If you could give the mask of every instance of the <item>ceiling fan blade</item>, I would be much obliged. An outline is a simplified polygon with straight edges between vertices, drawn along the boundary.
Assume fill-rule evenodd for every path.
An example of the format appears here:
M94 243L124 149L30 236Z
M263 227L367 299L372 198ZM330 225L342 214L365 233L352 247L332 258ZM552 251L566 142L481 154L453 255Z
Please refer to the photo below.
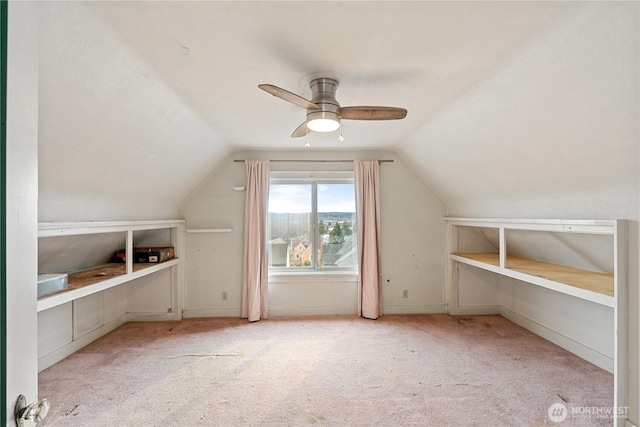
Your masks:
M296 138L305 136L311 132L307 126L307 122L306 121L301 124L301 125L297 127L291 135L292 138Z
M396 120L405 118L407 114L407 110L403 108L376 106L352 106L350 107L342 107L339 113L342 119L351 120Z
M312 102L293 93L279 87L269 84L259 84L258 87L274 96L306 109L319 109L320 107Z

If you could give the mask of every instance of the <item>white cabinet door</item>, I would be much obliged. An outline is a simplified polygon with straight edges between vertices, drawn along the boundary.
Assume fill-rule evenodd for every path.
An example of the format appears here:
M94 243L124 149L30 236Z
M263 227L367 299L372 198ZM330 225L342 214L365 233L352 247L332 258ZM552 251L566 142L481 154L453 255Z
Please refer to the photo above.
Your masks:
M103 325L103 293L99 292L73 301L73 308L74 340L78 339Z

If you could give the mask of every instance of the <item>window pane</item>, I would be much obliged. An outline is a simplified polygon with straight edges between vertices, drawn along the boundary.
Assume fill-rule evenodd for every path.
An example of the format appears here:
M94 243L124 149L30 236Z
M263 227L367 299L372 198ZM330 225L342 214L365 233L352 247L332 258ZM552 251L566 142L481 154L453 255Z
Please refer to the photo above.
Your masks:
M356 218L355 209L355 188L353 184L318 184L317 189L318 233L322 248L318 267L335 268L356 267L358 263L357 242L355 222Z
M269 232L268 241L269 267L284 267L297 268L313 266L313 256L312 211L312 184L272 184L270 187L268 228Z

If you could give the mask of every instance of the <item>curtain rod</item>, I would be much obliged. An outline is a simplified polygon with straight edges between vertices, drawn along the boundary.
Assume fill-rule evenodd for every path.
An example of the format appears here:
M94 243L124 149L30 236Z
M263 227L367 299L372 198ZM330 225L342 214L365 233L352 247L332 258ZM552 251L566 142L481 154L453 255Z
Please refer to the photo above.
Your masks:
M268 160L271 162L290 162L311 163L341 163L352 162L355 160ZM380 163L385 163L389 162L390 163L394 162L394 160L377 160L379 164ZM234 162L245 162L244 158L243 160L234 160Z

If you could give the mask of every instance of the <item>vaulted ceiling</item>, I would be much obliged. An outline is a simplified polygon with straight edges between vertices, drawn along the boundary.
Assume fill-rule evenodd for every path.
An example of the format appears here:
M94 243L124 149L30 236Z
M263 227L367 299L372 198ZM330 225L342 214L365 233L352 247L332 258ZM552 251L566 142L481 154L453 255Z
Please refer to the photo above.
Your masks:
M344 105L387 105L408 108L407 119L387 122L343 121L344 142L337 141L338 133L309 135L310 149L395 149L449 203L475 199L560 196L589 192L638 193L638 62L638 3L518 2L233 2L48 2L41 4L40 101L40 195L48 221L87 195L106 202L121 199L147 203L151 206L178 205L231 151L247 148L304 150L305 139L290 139L291 132L305 119L305 110L261 92L256 85L270 82L309 99L308 82L315 77L333 77L341 83L336 98Z

